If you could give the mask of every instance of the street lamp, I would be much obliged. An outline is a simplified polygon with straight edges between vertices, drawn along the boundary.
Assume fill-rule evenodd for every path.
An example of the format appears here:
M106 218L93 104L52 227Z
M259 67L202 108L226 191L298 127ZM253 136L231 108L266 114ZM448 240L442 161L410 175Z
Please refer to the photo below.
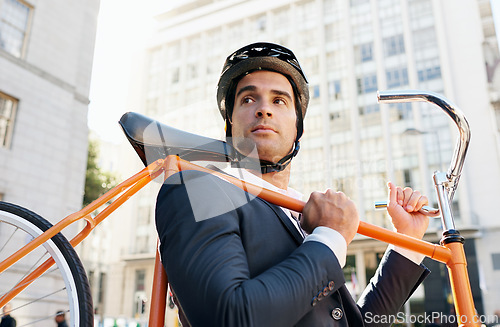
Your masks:
M441 150L440 142L439 137L437 131L422 131L418 129L414 128L407 128L403 133L403 134L408 135L417 135L432 134L435 136L437 148L438 156L438 162L439 160L438 166L440 171L444 173L444 169L442 165Z

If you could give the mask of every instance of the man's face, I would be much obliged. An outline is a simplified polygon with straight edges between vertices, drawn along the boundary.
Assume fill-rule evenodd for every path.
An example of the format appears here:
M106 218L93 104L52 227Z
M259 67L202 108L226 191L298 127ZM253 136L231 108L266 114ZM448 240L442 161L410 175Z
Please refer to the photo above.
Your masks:
M279 73L267 71L255 71L242 78L237 85L234 106L232 116L232 131L233 143L242 154L249 155L255 143L260 159L273 162L277 162L291 151L296 135L296 115L293 91L292 87L287 78Z

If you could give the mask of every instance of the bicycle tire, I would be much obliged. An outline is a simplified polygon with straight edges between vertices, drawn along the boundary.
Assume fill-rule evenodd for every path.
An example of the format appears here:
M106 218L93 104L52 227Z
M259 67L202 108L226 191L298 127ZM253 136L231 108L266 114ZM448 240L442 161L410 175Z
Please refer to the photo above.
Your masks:
M49 319L53 325L56 312L61 310L70 314L65 316L71 327L88 327L94 325L92 299L88 279L80 259L72 246L62 234L58 233L33 252L9 268L0 275L0 298L11 289L38 264L43 263L47 258L52 257L56 263L50 269L31 284L11 301L12 307L12 315L17 321L17 326L46 326ZM48 221L28 209L6 202L0 202L0 262L24 245L31 239L41 234L52 226Z

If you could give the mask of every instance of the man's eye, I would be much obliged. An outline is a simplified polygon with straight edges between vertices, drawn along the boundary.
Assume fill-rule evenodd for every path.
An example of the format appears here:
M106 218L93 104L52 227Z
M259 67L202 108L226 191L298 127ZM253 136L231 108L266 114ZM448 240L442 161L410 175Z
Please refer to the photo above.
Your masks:
M253 99L249 97L246 97L242 99L242 103L249 103L253 102Z
M285 105L286 103L283 99L279 98L280 99L277 99L274 101L276 104Z

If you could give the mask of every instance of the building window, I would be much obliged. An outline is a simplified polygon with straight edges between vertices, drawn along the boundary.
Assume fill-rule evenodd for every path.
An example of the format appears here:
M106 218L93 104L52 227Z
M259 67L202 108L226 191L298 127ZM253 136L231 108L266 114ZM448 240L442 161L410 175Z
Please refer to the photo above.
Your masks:
M188 80L190 80L194 79L198 77L198 70L197 72L198 65L196 64L190 64L187 66Z
M369 0L351 0L350 2L350 6L352 7L359 6L369 3Z
M135 291L145 291L145 277L146 273L145 270L141 269L142 270L136 270L135 277Z
M390 70L386 71L387 87L390 88L400 87L406 85L408 85L408 75L407 68L397 68Z
M25 42L31 16L32 7L27 4L23 1L17 0L0 0L0 48L9 53L17 57L22 57L25 46Z
M333 112L335 113L330 113L329 117L330 119L330 121L338 120L340 117L340 113L338 112Z
M395 113L397 120L405 120L412 119L412 110L411 103L407 102L405 103L395 103L390 105L391 111L395 109Z
M426 81L429 80L437 79L441 77L441 71L440 66L436 66L432 67L418 70L418 78L420 82Z
M412 180L411 173L409 169L405 169L403 170L404 182L404 186L408 187L412 187Z
M317 8L314 1L308 1L310 2L305 2L297 7L299 21L304 22L313 22L317 21L317 12L316 8Z
M162 53L161 49L154 49L156 50L151 51L150 56L149 69L149 73L152 75L159 73L161 71L162 57Z
M145 235L141 235L136 237L136 253L147 253L150 251L149 242L149 236Z
M377 82L377 77L374 73L373 75L366 76L357 79L358 93L358 94L362 94L377 91L378 87Z
M99 278L99 282L98 299L98 303L103 303L104 301L104 297L106 289L106 273L102 272L101 271Z
M496 270L500 270L500 253L492 253L493 269Z
M260 32L265 32L267 23L267 18L266 16L262 16L255 19L254 24L255 30L259 31Z
M398 35L386 38L383 40L384 46L385 56L388 56L387 57L396 55L401 54L405 52L404 42L404 38L402 34Z
M173 84L177 84L180 80L180 71L179 67L175 67L172 72L171 75L171 83Z
M145 293L145 278L146 272L143 268L139 270L136 270L135 275L135 281L134 304L134 315L143 315L146 311L146 307L147 299Z
M158 102L159 102L157 97L149 99L146 100L145 110L147 115L154 116L158 113Z
M335 80L333 81L329 81L328 84L328 90L329 96L330 98L339 99L341 96L341 81L339 80Z
M379 104L370 104L372 105L367 105L359 107L359 114L362 115L367 115L379 112L380 111L380 107Z
M0 92L0 147L8 148L10 145L12 136L12 132L17 108L18 100L4 93Z
M94 272L95 271L91 270L87 273L89 285L91 289L92 291L94 287Z
M312 98L319 98L320 94L320 86L318 85L313 85L312 88Z
M373 44L371 43L364 43L366 44L361 44L359 47L359 62L368 62L373 60Z

